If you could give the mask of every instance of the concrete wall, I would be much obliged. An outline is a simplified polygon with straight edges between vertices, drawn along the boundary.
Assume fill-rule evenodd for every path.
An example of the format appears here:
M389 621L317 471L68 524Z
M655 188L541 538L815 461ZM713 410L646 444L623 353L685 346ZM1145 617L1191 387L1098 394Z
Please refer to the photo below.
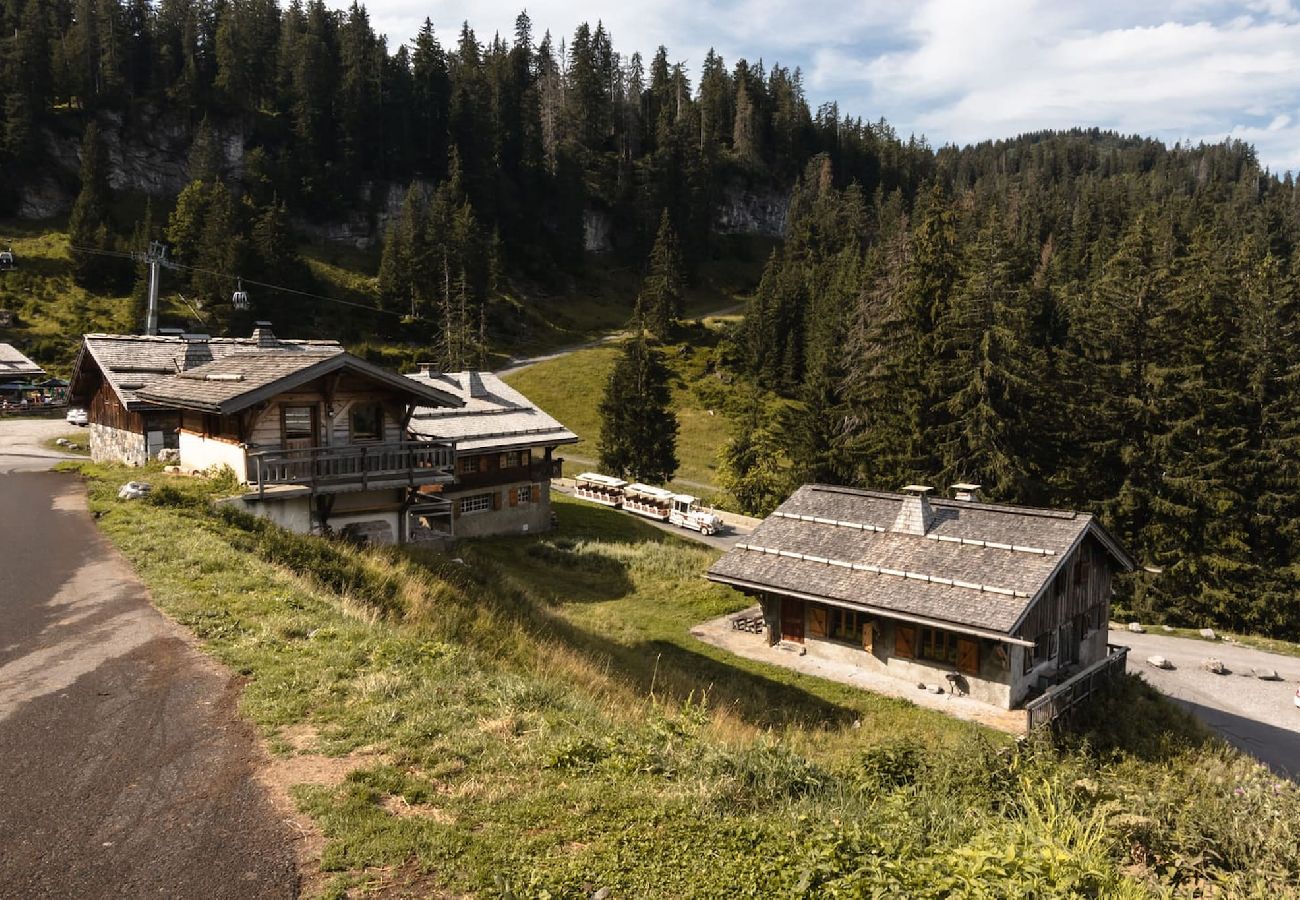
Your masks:
M534 534L549 531L551 509L549 497L549 482L543 481L540 485L538 502L522 502L512 508L509 504L509 496L511 488L518 488L535 482L524 482L453 492L449 491L444 495L455 504L460 497L495 492L500 498L500 509L456 515L453 520L453 533L456 538L468 538L527 533Z
M148 460L145 435L115 428L102 424L93 422L88 425L90 436L89 442L92 461L99 463L113 463L118 462L136 466L145 465Z
M209 438L190 431L181 431L179 437L180 465L202 471L214 467L229 466L241 483L247 483L247 462L246 451L242 446L224 440Z
M271 501L246 500L240 496L221 499L218 503L231 506L258 517L266 519L290 531L306 534L314 532L309 498L303 497Z

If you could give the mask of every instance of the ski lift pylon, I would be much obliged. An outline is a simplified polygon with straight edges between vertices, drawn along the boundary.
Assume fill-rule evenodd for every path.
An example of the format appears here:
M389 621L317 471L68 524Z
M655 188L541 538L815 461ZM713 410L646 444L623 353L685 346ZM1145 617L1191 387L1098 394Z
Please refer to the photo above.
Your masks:
M249 307L249 301L248 294L242 289L242 279L237 279L237 288L232 297L232 306L237 310L247 310Z

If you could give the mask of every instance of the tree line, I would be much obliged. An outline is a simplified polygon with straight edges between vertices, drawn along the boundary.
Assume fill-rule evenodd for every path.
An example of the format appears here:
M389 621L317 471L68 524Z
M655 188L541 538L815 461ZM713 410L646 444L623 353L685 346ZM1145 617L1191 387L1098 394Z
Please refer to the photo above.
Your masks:
M991 500L1089 509L1097 513L1149 570L1126 586L1132 608L1187 624L1215 624L1294 638L1300 635L1300 280L1300 211L1294 182L1262 170L1249 147L1236 142L1188 148L1088 131L1038 135L937 153L935 173L915 194L836 187L829 158L813 160L795 188L788 241L772 256L733 349L738 364L784 403L751 402L737 412L737 435L724 453L729 485L751 512L769 509L797 483L815 480L891 489L912 481L939 486L974 480Z

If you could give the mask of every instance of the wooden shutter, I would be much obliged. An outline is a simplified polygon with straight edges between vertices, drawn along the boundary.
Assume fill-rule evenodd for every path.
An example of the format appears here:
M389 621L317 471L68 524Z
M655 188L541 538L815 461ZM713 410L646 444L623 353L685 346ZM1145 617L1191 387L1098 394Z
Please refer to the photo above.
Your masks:
M864 650L869 653L874 653L874 642L875 630L872 622L865 622L862 626L862 645Z
M811 606L809 617L809 634L814 637L826 638L827 634L828 611L825 607L819 606Z
M527 466L531 464L531 450L527 449L520 452L520 462L522 466Z
M501 452L498 459L498 469L505 469L508 467L507 454Z
M478 472L483 473L488 471L488 455L485 454L478 457Z
M512 508L518 505L517 489L513 487L509 489L509 504Z
M915 659L916 633L915 628L911 626L897 625L895 629L894 655L900 658L907 659Z
M532 483L530 491L530 499L532 503L540 503L541 485L537 483Z
M978 641L964 638L957 638L957 668L962 672L973 675L978 675L980 670L979 647Z
M495 490L492 494L492 508L494 511L501 509L501 493Z

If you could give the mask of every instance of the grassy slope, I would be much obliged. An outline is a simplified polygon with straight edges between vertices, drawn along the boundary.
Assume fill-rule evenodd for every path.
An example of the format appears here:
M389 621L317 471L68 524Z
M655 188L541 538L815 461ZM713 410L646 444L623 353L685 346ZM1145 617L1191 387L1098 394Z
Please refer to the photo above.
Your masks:
M737 388L733 385L724 386L708 370L707 363L719 341L721 332L737 320L733 317L711 317L700 327L692 327L683 341L664 348L665 358L674 374L673 404L679 423L677 450L679 462L676 485L685 491L710 495L725 505L727 500L718 484L718 452L730 436L729 419L724 410L729 398ZM573 462L565 468L570 476L587 468L598 468L599 408L606 381L620 350L616 344L604 344L536 364L506 377L507 381L580 436L581 442L562 449L562 454Z
M290 753L286 731L311 726L315 752L374 751L340 785L297 789L295 796L328 837L322 865L337 875L331 893L402 870L422 873L441 889L487 895L579 896L608 885L616 896L862 895L873 886L896 896L963 896L977 883L983 896L1139 896L1139 885L1176 887L1188 896L1226 878L1229 892L1274 892L1300 878L1300 793L1203 736L1135 681L1094 724L1091 751L1007 745L1003 739L929 711L725 655L688 637L690 624L745 604L743 598L699 578L714 553L612 512L560 500L558 534L465 544L463 566L414 551L356 551L207 510L204 481L162 481L148 502L117 502L116 486L140 471L91 468L91 504L104 530L135 564L161 608L197 633L205 649L248 678L243 707L276 752Z
M31 349L33 357L56 373L67 374L82 330L130 332L140 328L128 297L89 294L72 283L65 224L0 220L0 243L11 244L21 264L18 272L0 273L0 307L19 311L20 327L0 330L0 339ZM607 258L591 257L582 277L551 293L515 282L493 303L493 316L499 323L492 338L491 365L503 364L511 355L533 355L576 344L624 326L630 315L641 278L638 273ZM735 238L723 242L724 257L706 262L688 296L688 314L695 315L737 306L756 284L770 242ZM379 252L337 244L307 243L298 248L322 295L362 304L374 303ZM266 313L286 336L331 336L381 362L404 366L425 355L423 347L372 337L380 325L392 325L368 311L316 303L325 312L308 333L272 313ZM186 321L191 315L164 283L162 316ZM261 301L274 310L279 303L292 310L313 302L260 289ZM124 222L139 216L140 210L122 208Z

